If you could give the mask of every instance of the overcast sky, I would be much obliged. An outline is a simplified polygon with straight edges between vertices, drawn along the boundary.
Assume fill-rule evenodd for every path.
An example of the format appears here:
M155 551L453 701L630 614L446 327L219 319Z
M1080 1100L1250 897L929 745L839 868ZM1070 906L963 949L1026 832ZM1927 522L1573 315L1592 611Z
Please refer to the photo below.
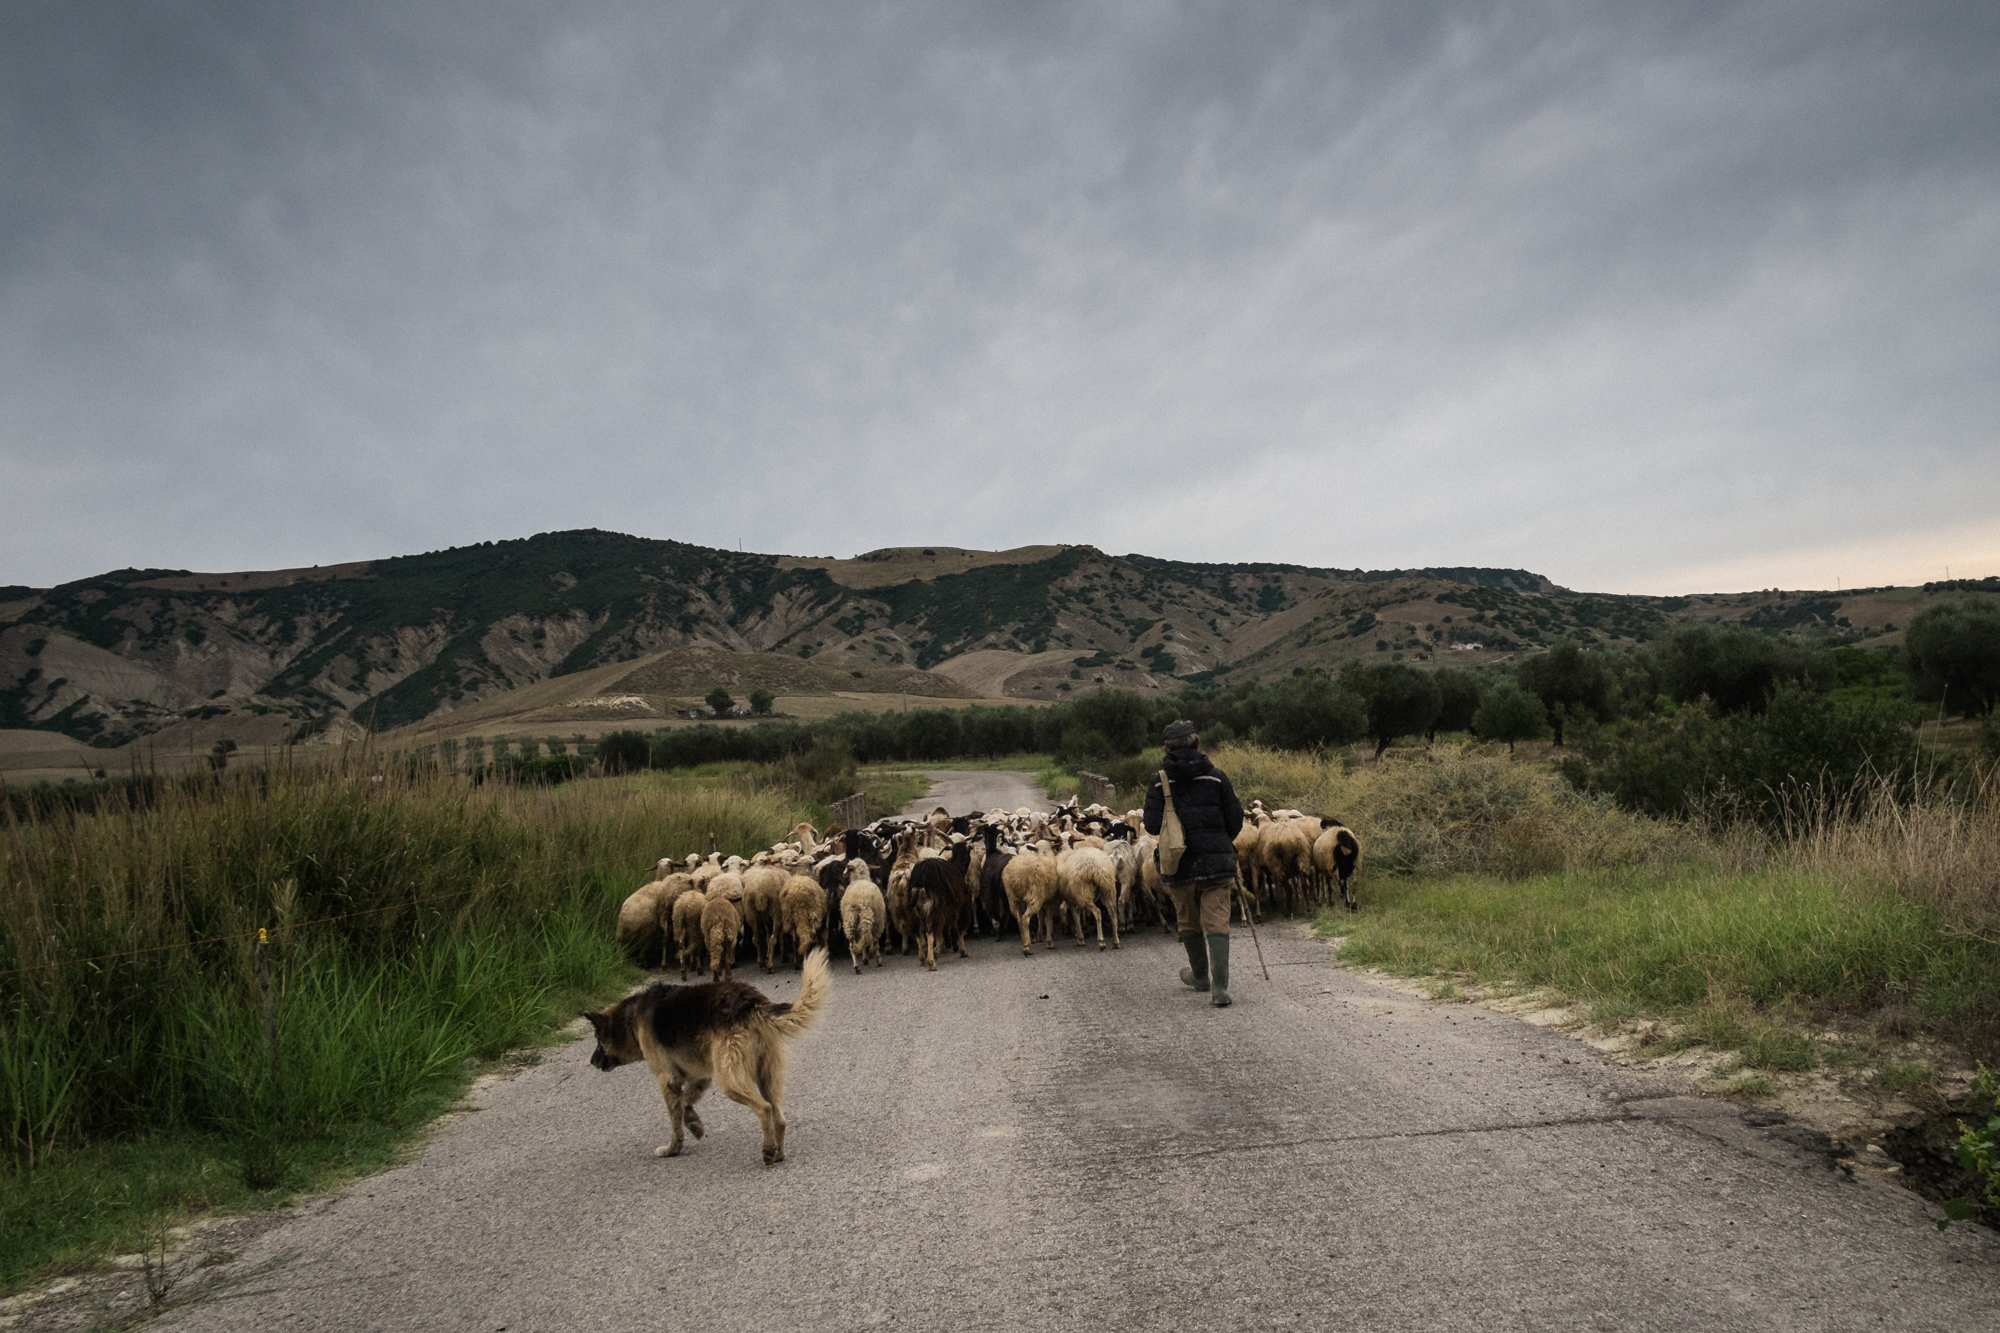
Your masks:
M129 565L221 570L329 563L584 526L774 553L848 555L884 545L1074 543L1192 560L1529 567L1576 589L1652 593L1907 582L2000 569L2000 5L1967 3L949 4L184 3L9 0L0 31L0 583L49 584Z

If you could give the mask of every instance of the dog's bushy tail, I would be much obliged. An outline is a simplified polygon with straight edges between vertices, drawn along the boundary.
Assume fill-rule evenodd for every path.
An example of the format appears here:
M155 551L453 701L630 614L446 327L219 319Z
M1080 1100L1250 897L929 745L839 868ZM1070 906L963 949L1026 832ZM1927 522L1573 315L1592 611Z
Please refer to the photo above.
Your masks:
M803 966L798 997L793 1003L774 1006L770 1020L779 1033L788 1038L802 1034L812 1026L830 993L830 971L827 949L817 946L808 955Z

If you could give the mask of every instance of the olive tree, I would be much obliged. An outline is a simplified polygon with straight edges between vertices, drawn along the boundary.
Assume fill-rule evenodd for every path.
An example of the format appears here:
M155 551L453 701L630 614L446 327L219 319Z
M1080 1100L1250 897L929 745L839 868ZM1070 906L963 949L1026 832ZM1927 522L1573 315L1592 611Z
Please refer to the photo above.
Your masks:
M1503 679L1486 692L1472 718L1471 729L1482 741L1506 741L1511 755L1518 740L1544 739L1551 733L1547 710L1541 700L1525 691L1513 679Z

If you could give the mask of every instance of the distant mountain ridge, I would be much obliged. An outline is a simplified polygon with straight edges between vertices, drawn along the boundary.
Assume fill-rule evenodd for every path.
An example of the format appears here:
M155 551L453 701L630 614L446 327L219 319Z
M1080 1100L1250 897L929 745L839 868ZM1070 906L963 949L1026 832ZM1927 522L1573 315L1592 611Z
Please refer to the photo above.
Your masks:
M352 724L383 729L418 722L538 682L682 648L787 655L855 674L899 668L930 671L973 653L1009 696L1049 698L1102 683L1144 689L1265 675L1379 650L1434 655L1455 645L1505 651L1570 633L1588 640L1640 639L1658 631L1688 600L1576 594L1526 570L1465 568L1371 571L1270 564L1199 564L1071 546L984 552L932 547L885 548L848 561L745 553L583 529L322 568L208 574L166 569L123 569L47 589L0 589L0 727L49 729L102 746L159 734L189 719L230 715L301 740Z

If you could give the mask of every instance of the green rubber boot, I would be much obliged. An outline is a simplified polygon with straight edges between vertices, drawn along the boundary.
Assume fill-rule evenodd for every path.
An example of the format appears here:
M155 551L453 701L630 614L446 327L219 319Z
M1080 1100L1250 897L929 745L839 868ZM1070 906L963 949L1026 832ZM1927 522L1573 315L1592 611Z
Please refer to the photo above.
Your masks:
M1201 935L1181 940L1186 950L1190 965L1180 971L1180 978L1184 984L1198 991L1207 992L1210 988L1208 950Z
M1209 956L1209 989L1212 1005L1216 1007L1227 1007L1232 1003L1228 992L1230 935L1225 934L1211 934L1205 937Z

